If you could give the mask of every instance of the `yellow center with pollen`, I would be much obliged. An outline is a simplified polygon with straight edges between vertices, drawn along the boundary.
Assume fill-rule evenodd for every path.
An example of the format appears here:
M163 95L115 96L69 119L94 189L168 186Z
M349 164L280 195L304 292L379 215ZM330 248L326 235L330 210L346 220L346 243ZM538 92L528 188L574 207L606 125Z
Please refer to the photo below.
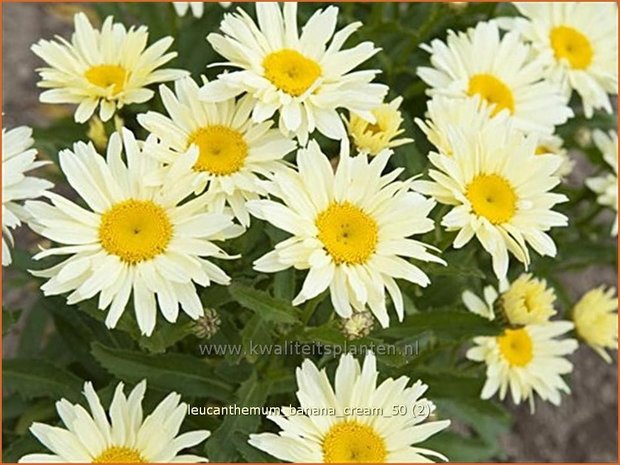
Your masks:
M315 61L306 57L297 51L290 49L284 49L270 54L263 59L264 76L279 89L293 96L300 96L306 92L315 82L321 75L322 71L320 65Z
M494 106L492 114L495 115L506 108L512 115L515 110L515 104L513 94L510 88L501 80L490 74L478 74L471 76L467 92L470 97L477 94L483 99Z
M147 460L143 458L137 450L128 447L120 446L113 446L104 450L100 455L93 459L92 463L147 463Z
M113 96L123 91L127 76L127 72L123 67L116 65L100 65L92 67L85 72L84 76L93 85L106 89L113 85Z
M343 421L332 426L322 441L323 463L386 463L387 451L385 441L372 427L361 424L355 421Z
M207 172L219 176L224 176L232 174L238 171L243 167L248 154L248 146L241 133L228 127L221 125L213 125L199 129L190 135L188 145L195 144L199 147L199 156L193 170Z
M566 59L571 67L575 69L586 69L592 62L594 51L588 38L576 29L566 26L559 26L552 29L550 36L550 40L556 59Z
M316 225L319 231L318 236L328 252L337 264L364 264L375 251L378 238L378 226L374 219L358 207L348 202L333 203L324 211L319 214L316 219Z
M517 202L517 196L513 188L507 180L500 175L492 174L480 174L473 179L471 183L467 186L466 195L471 204L474 213L487 219L493 224L500 224L508 222L515 214Z
M165 210L154 202L130 199L116 204L102 215L99 230L99 237L102 247L109 253L117 256L123 261L132 265L152 259L165 251L172 237L173 228L168 215Z
M533 345L531 337L525 329L521 328L522 329L506 329L502 335L498 337L498 343L500 351L504 359L512 366L525 366L533 359Z

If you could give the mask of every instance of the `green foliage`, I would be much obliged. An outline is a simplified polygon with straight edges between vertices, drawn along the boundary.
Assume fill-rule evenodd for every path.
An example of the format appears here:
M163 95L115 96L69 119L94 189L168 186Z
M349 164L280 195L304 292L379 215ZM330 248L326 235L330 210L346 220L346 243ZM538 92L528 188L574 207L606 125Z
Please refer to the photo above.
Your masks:
M84 380L92 380L108 400L117 381L133 384L143 379L158 393L179 392L189 403L261 407L297 404L295 372L303 357L251 354L252 345L299 343L315 348L321 345L343 350L372 345L386 347L389 353L378 355L382 378L406 376L429 384L428 397L436 403L438 418L450 418L461 426L433 437L422 446L439 450L453 461L486 461L503 458L498 438L510 429L511 417L501 405L478 398L484 381L484 367L464 364L462 354L474 336L499 334L499 325L466 311L460 299L464 290L480 291L486 284L495 284L488 255L472 242L462 250L451 249L454 233L446 233L438 223L448 209L437 206L432 215L438 226L421 239L438 247L448 266L416 263L429 275L432 284L425 288L401 282L406 315L399 324L391 304L391 327L383 329L376 323L369 336L350 342L343 334L326 293L297 308L290 303L299 290L305 273L292 269L268 275L254 272L251 263L287 235L258 220L243 236L222 245L243 258L222 265L234 283L227 287L215 285L200 291L201 303L217 312L222 323L218 332L206 341L194 336L195 323L183 314L174 325L159 316L154 334L149 339L140 333L130 304L114 331L105 327L106 313L97 308L96 298L70 307L64 297L38 298L29 310L3 310L3 335L20 334L13 356L4 361L4 461L15 461L25 454L44 449L26 430L33 420L58 424L53 402L63 397L79 403ZM449 29L462 30L484 19L516 13L510 4L471 3L463 10L454 10L442 3L348 3L340 4L339 26L362 20L364 26L346 43L351 46L369 39L383 49L366 66L383 70L378 79L391 87L389 98L403 96L404 137L413 137L416 143L398 147L390 161L391 168L403 167L403 179L427 174L430 145L413 120L423 117L426 107L425 85L417 78L416 67L428 64L428 55L419 46L445 34ZM609 238L609 224L598 221L601 211L592 192L583 187L563 188L571 200L561 208L574 220L572 227L552 232L559 249L557 259L533 257L532 268L556 287L564 312L573 304L558 277L565 270L578 271L593 265L617 266L616 245ZM188 69L195 79L203 74L212 80L222 69L206 66L221 60L204 39L207 34L216 30L225 11L216 3L208 5L202 19L176 17L170 3L117 2L92 4L100 18L110 15L126 24L147 24L152 40L173 34L178 55L171 66ZM247 443L248 434L274 429L270 422L258 416L228 416L224 418L188 418L189 426L207 427L213 431L203 450L211 461L274 461ZM58 152L78 141L87 141L87 126L74 123L71 116L34 129L35 146L45 158L57 163ZM25 251L15 250L11 276L5 277L5 291L28 285L35 289L41 282L28 274L27 270L40 268ZM569 148L578 148L576 135L581 128L615 128L617 117L599 114L587 121L581 114L558 130ZM127 107L120 113L127 126L143 137L145 133L136 122L136 113L163 108L158 97L147 104ZM332 374L338 358L327 354L310 357ZM316 10L328 4L300 4L300 25ZM582 149L588 160L602 170L604 162L595 148ZM201 347L222 347L226 345L240 346L240 352L202 353ZM61 186L65 181L57 168L47 167L46 176ZM241 8L254 15L252 4L238 4ZM417 351L407 355L405 348L414 345Z

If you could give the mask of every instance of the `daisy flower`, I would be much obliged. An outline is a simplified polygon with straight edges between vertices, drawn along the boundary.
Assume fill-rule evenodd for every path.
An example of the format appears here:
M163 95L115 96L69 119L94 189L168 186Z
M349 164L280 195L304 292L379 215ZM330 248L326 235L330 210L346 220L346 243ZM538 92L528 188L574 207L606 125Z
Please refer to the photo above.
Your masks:
M541 155L552 154L561 157L562 161L554 175L564 179L571 173L575 165L575 161L571 159L567 151L564 147L564 142L562 138L556 135L549 136L540 136L536 150L536 155Z
M598 203L604 206L608 206L614 209L616 213L614 223L611 234L616 237L618 233L618 167L618 139L616 131L611 131L607 134L600 130L593 131L593 139L597 147L603 155L604 159L613 170L615 174L608 174L605 176L590 178L585 181L586 185L593 191L598 194Z
M553 205L567 200L566 196L549 192L561 181L555 174L563 159L551 154L540 156L535 155L537 141L535 137L527 137L507 125L500 131L484 131L473 137L467 132L456 128L446 135L454 152L451 156L444 154L431 152L429 158L435 169L430 169L429 174L433 181L416 181L413 187L422 193L432 195L441 203L453 206L450 212L443 217L441 224L449 231L459 231L453 243L454 248L461 248L475 236L492 258L494 272L500 280L506 276L509 260L509 252L527 267L530 261L528 245L541 255L556 256L556 245L547 233L552 227L567 226L567 217L552 210Z
M457 127L463 131L467 131L470 137L476 137L481 131L502 131L508 123L509 115L506 111L498 114L493 114L493 106L489 104L478 95L458 100L440 95L436 95L427 101L427 111L425 120L416 117L415 122L424 133L430 143L434 145L442 154L452 155L454 151L451 145L451 140L446 136L451 132L453 127Z
M358 152L374 156L383 150L393 148L413 142L413 139L407 138L395 139L406 130L401 128L403 119L399 108L402 102L402 97L398 97L388 103L384 103L371 111L377 122L371 123L356 115L352 114L347 122L347 130Z
M284 415L268 416L282 431L278 434L270 433L252 434L248 443L283 461L301 463L385 463L392 462L411 463L432 462L430 457L448 460L439 452L414 446L450 426L450 420L434 421L424 421L435 409L433 402L421 397L428 388L420 380L409 386L410 378L403 376L395 380L390 378L377 385L378 373L374 355L370 353L366 356L362 367L349 353L341 357L337 368L333 388L324 369L320 371L311 361L305 360L296 373L298 387L297 396L300 406L301 413L291 411L290 407L283 407ZM406 405L408 412L402 415L393 415L392 411ZM333 414L318 415L303 413L323 409ZM377 412L373 415L363 415L363 411Z
M315 130L332 139L346 138L346 130L337 109L342 107L374 124L372 110L381 104L388 90L387 86L371 82L379 70L353 70L379 51L371 42L363 42L350 49L342 49L344 42L362 25L358 21L335 33L338 10L334 5L316 12L308 21L299 35L297 24L297 3L286 2L281 10L277 3L256 3L257 24L241 8L234 14L226 14L220 28L223 34L209 34L207 39L217 52L228 60L226 64L241 70L219 74L218 80L206 84L201 91L201 99L208 101L226 100L245 92L257 99L251 117L257 122L267 121L278 111L280 129L286 133L294 133L305 146L309 134Z
M31 176L27 176L26 173L48 163L41 161L36 161L36 151L32 146L34 142L31 128L23 126L6 131L2 128L2 266L7 266L13 263L8 243L13 243L13 238L10 230L19 227L23 221L29 221L27 213L20 204L20 201L40 197L48 189L53 187L53 183Z
M72 291L67 300L73 304L99 295L98 305L101 310L107 309L106 326L114 328L125 309L132 294L136 319L143 334L150 336L155 328L158 305L166 321L175 322L180 308L194 320L203 315L203 308L194 285L207 286L211 283L229 284L230 278L207 258L232 258L210 241L238 236L242 231L241 227L233 225L231 216L205 212L204 200L200 197L180 205L195 189L187 174L197 158L197 150L193 149L177 159L163 185L152 186L146 181L158 162L146 155L154 144L152 138L142 145L135 140L131 132L124 129L121 137L117 132L111 136L105 160L96 152L92 144L76 143L73 150L64 150L59 153L60 166L70 184L89 207L84 208L52 192L46 195L53 205L34 200L26 204L28 211L39 220L36 227L38 233L61 246L41 251L34 260L57 255L71 256L50 269L31 272L36 276L50 279L41 287L45 295L57 295ZM127 164L121 160L123 145Z
M612 106L608 94L617 94L618 44L618 9L616 2L539 2L527 3L517 2L513 4L525 18L502 19L502 25L519 33L530 43L543 64L546 77L563 89L568 97L575 90L582 100L586 117L591 118L594 110L600 108L612 114Z
M271 200L248 201L250 213L293 235L253 264L257 271L270 273L290 268L309 270L300 292L292 302L296 306L329 289L335 310L343 318L350 318L354 310L362 311L368 306L384 328L390 324L385 301L386 287L401 322L404 314L402 295L394 278L403 279L422 286L428 285L430 281L425 273L405 258L413 258L420 261L444 262L427 251L433 247L408 237L433 230L433 220L427 217L435 202L411 191L411 181L395 181L402 169L381 175L392 152L384 151L369 161L364 154L351 159L345 151L349 141L343 141L343 151L335 175L328 158L321 151L316 141L311 141L308 148L299 150L297 158L298 171L288 170L277 174L266 187L270 194L281 199L282 203Z
M523 401L529 401L531 410L534 410L534 394L555 405L559 405L561 392L570 393L570 389L561 376L572 371L573 366L565 357L577 349L577 341L573 339L555 339L573 328L573 323L566 321L554 321L539 325L530 325L514 329L505 329L500 336L486 336L474 338L475 347L469 349L466 355L469 360L487 363L487 378L481 393L481 399L489 399L499 391L499 398L503 401L509 388L514 403L519 404Z
M613 288L606 290L602 286L588 292L577 302L572 311L572 318L574 322L577 335L601 356L607 363L611 363L612 359L605 349L617 350L618 346L618 301Z
M517 32L510 32L501 37L496 22L479 22L476 27L463 32L448 31L447 43L434 39L430 45L425 44L421 47L432 55L430 60L433 67L419 67L418 72L419 77L430 86L429 95L443 95L456 99L462 99L469 96L478 95L489 104L493 106L493 115L507 110L516 129L528 133L553 134L555 126L562 124L574 114L567 104L567 100L555 86L543 80L543 58L532 60L530 47L522 42Z
M283 157L296 148L296 143L286 138L276 129L271 129L272 122L254 123L250 117L254 101L247 96L236 102L234 98L216 103L199 102L198 97L199 87L190 77L175 82L175 94L165 86L160 86L160 95L169 116L150 111L137 117L140 124L162 141L167 149L151 153L166 165L160 172L162 179L180 154L186 152L192 145L199 148L199 156L193 170L196 180L200 182L199 193L206 187L208 195L206 200L213 211L222 212L226 205L230 206L238 220L245 226L249 226L250 218L245 205L248 200L255 199L268 193L255 182L260 177L268 177L283 166Z
M554 305L556 298L554 290L548 286L545 280L535 278L530 274L523 274L510 284L504 280L500 284L500 294L491 286L484 287L484 301L468 290L463 293L462 298L465 305L470 311L491 320L495 318L496 311L512 326L517 326L546 323L556 312Z
M163 38L147 48L148 32L146 26L127 30L122 23L113 23L113 18L109 17L105 20L100 31L92 27L85 13L75 14L75 31L70 42L58 37L56 41L41 40L32 46L32 51L49 65L38 70L42 79L37 86L47 89L40 96L41 102L78 104L75 114L75 122L86 122L93 114L99 105L100 119L105 122L113 116L116 110L127 104L147 102L155 93L145 87L154 83L169 81L188 75L187 71L172 69L157 69L177 56L176 52L165 53L174 40L170 37Z
M123 382L117 385L107 414L91 382L85 382L83 393L87 400L90 413L80 404L73 404L64 398L56 403L56 409L66 428L57 427L35 422L30 428L31 433L53 454L30 454L19 459L20 463L51 463L55 462L74 463L170 463L181 462L190 463L207 462L207 458L194 455L179 455L180 450L195 446L209 437L210 432L206 430L196 430L179 435L179 430L187 412L187 404L180 402L180 395L174 392L168 395L147 417L143 419L142 403L146 389L146 381L142 381L125 397Z
M195 18L201 18L204 13L204 2L172 2L174 8L178 16L184 17L190 9L192 14ZM229 8L232 2L217 2L224 8Z

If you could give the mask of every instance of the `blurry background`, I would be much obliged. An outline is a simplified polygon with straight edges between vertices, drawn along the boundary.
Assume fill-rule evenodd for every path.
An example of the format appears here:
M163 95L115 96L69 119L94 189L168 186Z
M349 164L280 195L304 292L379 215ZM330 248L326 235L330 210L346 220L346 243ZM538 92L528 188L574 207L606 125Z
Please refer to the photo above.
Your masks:
M510 406L516 416L513 431L502 439L506 455L505 460L514 461L617 462L617 356L611 366L607 364L589 348L581 347L572 358L575 368L569 383L573 391L570 396L564 396L560 408L538 401L535 414L531 416L527 404L517 408ZM41 38L49 39L58 34L68 39L72 29L72 16L79 4L30 4L4 3L3 8L3 126L8 129L20 125L45 125L59 117L73 114L72 107L65 111L58 105L42 105L38 103L39 89L35 86L38 78L34 71L41 64L29 47ZM586 268L574 273L562 273L569 300L574 301L591 288L602 284L615 285L617 281L616 269L611 266ZM38 288L21 287L20 278L14 271L5 271L3 281L4 307L23 309L21 320L39 294ZM45 338L46 328L25 328L21 321L3 339L4 357L11 357L19 346L24 347L38 342L29 340L34 337ZM569 182L575 184L580 183L592 172L592 168L585 159L573 154L577 164ZM36 236L25 227L14 234L19 247L35 250L37 241ZM188 44L193 51L209 47L205 44ZM456 9L441 11L456 15L468 12ZM208 22L219 23L220 11L217 18L207 18ZM5 403L4 414L10 414L10 406Z

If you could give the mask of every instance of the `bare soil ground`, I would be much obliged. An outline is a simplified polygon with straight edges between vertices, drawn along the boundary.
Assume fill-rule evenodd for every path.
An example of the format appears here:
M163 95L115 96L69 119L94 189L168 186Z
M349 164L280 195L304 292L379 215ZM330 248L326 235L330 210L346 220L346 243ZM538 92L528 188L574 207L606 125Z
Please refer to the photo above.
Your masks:
M617 462L617 358L610 366L588 349L582 347L572 358L575 369L570 381L573 393L565 397L560 408L539 401L535 414L531 415L527 406L513 408L516 421L513 431L502 440L509 461L576 462ZM35 85L37 78L33 70L41 64L30 50L30 46L41 38L50 38L56 34L67 35L71 26L49 11L50 5L12 3L3 5L3 108L5 128L25 124L43 124L48 117L38 102L39 91ZM564 277L572 294L571 298L577 298L592 287L605 283L614 285L617 280L616 270L609 268L596 268L574 275L568 274ZM586 164L579 164L573 176L572 182L578 182L591 170ZM28 298L23 293L16 290L4 289L6 298ZM28 232L23 230L16 234L18 241L28 242ZM4 341L4 347L10 349L10 345L10 341Z

